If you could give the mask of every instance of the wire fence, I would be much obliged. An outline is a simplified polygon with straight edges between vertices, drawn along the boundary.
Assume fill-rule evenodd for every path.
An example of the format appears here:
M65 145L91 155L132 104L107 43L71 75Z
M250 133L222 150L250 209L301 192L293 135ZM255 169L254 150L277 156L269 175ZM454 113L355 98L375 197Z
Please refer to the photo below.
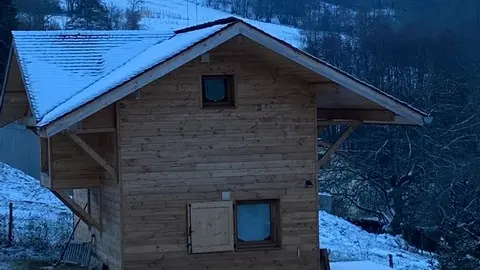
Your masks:
M16 215L15 203L10 202L1 206L2 210L0 213L0 246L7 247L22 248L41 253L58 253L68 240L72 230L72 217L67 215L60 215L57 219L46 218L39 214L26 215L19 210ZM6 206L9 211L4 211Z

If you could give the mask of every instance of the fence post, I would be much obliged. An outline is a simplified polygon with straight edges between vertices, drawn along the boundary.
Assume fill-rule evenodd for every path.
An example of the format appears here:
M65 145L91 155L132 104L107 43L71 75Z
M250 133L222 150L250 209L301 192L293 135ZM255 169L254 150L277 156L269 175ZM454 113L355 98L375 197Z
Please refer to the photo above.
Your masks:
M10 202L9 205L9 213L8 230L8 247L11 247L13 244L13 202Z
M388 254L389 258L389 266L390 268L394 268L393 259L393 255L392 254Z

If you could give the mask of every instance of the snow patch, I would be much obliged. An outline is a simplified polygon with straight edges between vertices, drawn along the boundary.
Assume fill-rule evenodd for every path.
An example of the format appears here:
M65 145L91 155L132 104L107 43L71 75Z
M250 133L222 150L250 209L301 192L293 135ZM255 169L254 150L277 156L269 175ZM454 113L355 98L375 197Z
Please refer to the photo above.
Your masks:
M436 262L432 254L424 253L425 255L411 251L412 249L401 237L384 234L377 235L369 233L341 218L329 214L321 210L320 215L320 228L319 239L321 248L326 248L330 250L330 259L332 262L353 261L367 261L388 267L389 263L389 254L393 255L394 269L413 270L431 270L431 264ZM363 269L361 268L347 268L350 269ZM346 268L336 268L340 270ZM365 268L368 269L376 269L374 268Z
M71 220L72 215L69 209L64 206L50 191L40 185L38 180L18 170L0 162L0 217L5 220L0 221L0 225L6 225L9 211L9 202L13 202L14 232L14 237L15 241L22 241L22 237L29 233L29 229L33 226L42 225L51 226L42 233L49 234L45 237L54 243L59 240L59 232L55 230L52 226L62 221ZM0 228L2 233L6 232L6 228Z
M353 262L341 262L331 263L331 270L382 270L392 270L392 268L391 268L377 264L367 261L357 261Z
M189 2L185 0L147 0L144 5L141 22L142 28L153 30L173 30L220 19L233 16L241 19L248 23L253 25L274 36L298 48L303 46L301 30L293 27L271 23L267 23L259 21L248 19L222 11ZM123 8L128 7L128 0L112 0L112 2Z

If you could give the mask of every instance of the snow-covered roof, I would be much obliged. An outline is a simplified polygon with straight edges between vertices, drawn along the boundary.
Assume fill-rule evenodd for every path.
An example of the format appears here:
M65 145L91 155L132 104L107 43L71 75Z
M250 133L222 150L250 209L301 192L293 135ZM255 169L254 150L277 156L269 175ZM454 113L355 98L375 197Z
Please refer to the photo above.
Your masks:
M117 88L157 66L214 36L223 35L216 40L215 46L240 33L265 45L293 60L297 61L300 56L304 57L303 65L328 78L343 78L353 91L364 91L364 96L399 111L401 115L412 116L413 122L422 124L424 115L419 111L371 86L300 50L296 44L291 44L267 29L260 29L236 18L226 18L220 20L175 31L154 32L150 31L71 31L13 32L15 52L19 61L26 88L38 126L42 127L52 122L86 104L99 98L111 90ZM227 36L227 27L232 31Z
M57 104L53 109L48 99L36 106L40 108L45 114L38 116L39 126L45 125L113 88L128 81L148 69L164 61L170 57L223 28L226 25L216 25L211 27L185 33L172 35L169 37L165 35L157 38L156 42L151 42L146 46L142 46L142 50L131 50L129 45L116 49L115 53L125 50L125 54L130 55L123 60L119 61L112 58L107 58L105 65L110 66L106 72L92 80L87 84L80 82L70 83L74 89L69 90L70 95L66 100ZM45 112L46 107L51 108L48 112ZM47 86L44 91L48 91Z
M107 75L147 49L174 36L174 32L128 31L13 31L15 49L22 71L25 84L37 121L41 121L45 116L60 105L68 102L71 98L107 76Z

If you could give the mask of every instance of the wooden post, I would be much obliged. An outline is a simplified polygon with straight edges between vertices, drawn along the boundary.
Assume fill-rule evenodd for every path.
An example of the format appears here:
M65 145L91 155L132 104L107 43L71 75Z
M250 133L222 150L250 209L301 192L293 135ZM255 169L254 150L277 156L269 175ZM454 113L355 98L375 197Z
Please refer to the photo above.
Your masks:
M330 266L328 250L326 249L321 249L319 250L320 254L320 270L330 270Z
M389 258L389 266L390 268L394 268L393 257L393 255L392 254L388 254Z
M13 244L13 202L10 202L9 205L9 213L8 230L8 247L11 247Z

